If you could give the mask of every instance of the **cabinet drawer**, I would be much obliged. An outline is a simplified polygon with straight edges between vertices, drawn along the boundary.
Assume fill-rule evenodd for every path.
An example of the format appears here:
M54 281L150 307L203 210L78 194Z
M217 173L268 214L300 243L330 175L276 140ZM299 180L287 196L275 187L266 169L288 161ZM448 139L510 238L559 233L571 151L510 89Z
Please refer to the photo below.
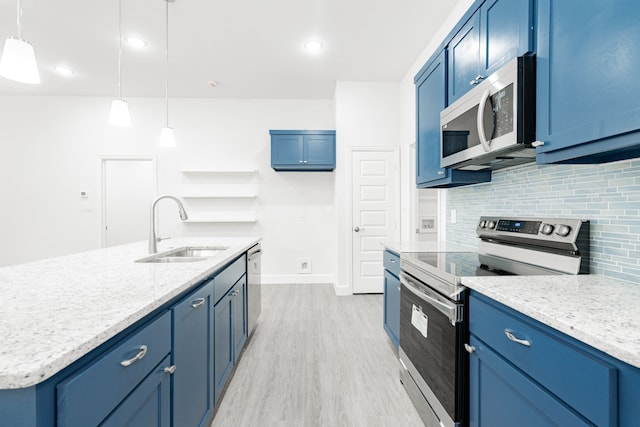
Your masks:
M246 254L244 254L228 266L214 278L214 301L217 303L246 272Z
M394 275L399 278L400 268L400 256L393 252L387 249L383 254L383 264L385 269L390 271Z
M595 424L601 426L615 425L617 417L617 371L615 367L571 342L568 336L565 340L550 328L493 301L472 293L470 300L470 333L483 341L499 353L510 362Z
M57 386L58 427L98 425L170 352L171 344L171 315L167 312L91 364ZM141 346L147 346L145 355L127 366L122 366L121 362L129 360L141 353Z

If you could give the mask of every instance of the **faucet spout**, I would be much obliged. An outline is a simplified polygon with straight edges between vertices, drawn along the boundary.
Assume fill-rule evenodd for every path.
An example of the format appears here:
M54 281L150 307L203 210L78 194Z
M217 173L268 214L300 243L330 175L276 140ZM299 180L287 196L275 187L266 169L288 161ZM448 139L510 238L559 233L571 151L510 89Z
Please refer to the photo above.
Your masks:
M156 212L155 208L158 202L163 199L166 198L174 200L178 206L179 210L179 215L182 221L188 220L188 216L181 200L175 196L167 195L159 196L152 202L150 212L150 218L149 249L149 254L155 254L157 251L157 243L159 240L156 236Z

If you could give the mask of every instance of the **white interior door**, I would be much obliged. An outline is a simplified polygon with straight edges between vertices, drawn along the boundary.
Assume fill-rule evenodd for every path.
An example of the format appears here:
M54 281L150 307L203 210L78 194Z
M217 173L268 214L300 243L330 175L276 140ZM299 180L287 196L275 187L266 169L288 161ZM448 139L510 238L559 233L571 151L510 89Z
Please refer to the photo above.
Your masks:
M153 159L103 159L102 164L103 199L103 248L147 239L150 225L150 207L156 192L155 173L155 165Z
M383 269L382 260L383 244L388 241L397 239L399 216L397 154L396 150L381 150L353 151L352 157L352 273L353 293L383 293Z

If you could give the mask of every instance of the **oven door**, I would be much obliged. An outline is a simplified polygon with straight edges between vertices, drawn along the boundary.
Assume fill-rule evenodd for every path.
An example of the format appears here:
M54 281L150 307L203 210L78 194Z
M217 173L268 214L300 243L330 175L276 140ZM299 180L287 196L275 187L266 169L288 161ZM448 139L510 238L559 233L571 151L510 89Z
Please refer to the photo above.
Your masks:
M464 339L466 334L463 319L463 305L449 300L412 276L402 272L401 277L400 349L400 361L413 382L410 386L404 385L421 415L429 406L437 417L440 424L444 426L455 426L462 422L466 414L467 399L465 390L468 383L466 363L468 357L463 349ZM421 398L421 394L428 401L428 406L419 407L420 402L416 402L416 397ZM418 386L420 393L411 392L410 387Z

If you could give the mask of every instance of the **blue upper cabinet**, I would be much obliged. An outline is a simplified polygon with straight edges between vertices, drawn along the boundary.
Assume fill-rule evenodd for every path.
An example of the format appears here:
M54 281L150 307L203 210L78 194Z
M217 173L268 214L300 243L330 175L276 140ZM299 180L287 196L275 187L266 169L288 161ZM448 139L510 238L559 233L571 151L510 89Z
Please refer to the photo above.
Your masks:
M426 65L418 74L415 79L416 91L416 183L418 188L426 188L449 187L490 181L491 174L487 171L461 171L440 167L441 152L440 112L445 108L446 100L446 68L445 53L443 49L434 60Z
M448 106L485 78L497 70L511 59L534 51L533 40L533 5L532 0L487 0L469 19L458 31L448 44Z
M331 130L270 130L271 140L271 167L277 171L331 171L335 169L336 161L336 150L335 131Z
M640 68L638 15L640 17L640 2L629 0L610 0L604 8L601 2L593 0L539 0L538 8L537 139L545 143L537 149L537 163L599 163L636 157L640 156L640 87L637 74Z

